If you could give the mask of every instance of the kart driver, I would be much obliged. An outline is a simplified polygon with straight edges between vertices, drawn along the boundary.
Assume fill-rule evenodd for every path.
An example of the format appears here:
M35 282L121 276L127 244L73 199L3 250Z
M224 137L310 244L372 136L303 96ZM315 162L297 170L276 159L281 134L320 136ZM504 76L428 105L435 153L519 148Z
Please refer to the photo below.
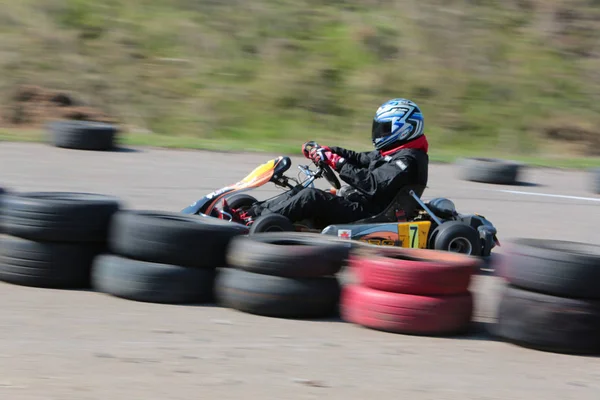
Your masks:
M390 204L401 188L407 185L426 185L428 180L428 144L424 131L424 120L420 108L410 100L402 98L396 98L383 103L376 111L372 125L372 140L375 150L361 153L335 146L315 148L309 153L303 151L308 158L316 162L323 161L339 174L340 178L350 186L341 188L339 196L316 188L305 188L251 207L242 215L235 215L235 219L255 218L266 213L277 213L285 216L293 222L309 219L315 219L325 225L348 223L378 214Z

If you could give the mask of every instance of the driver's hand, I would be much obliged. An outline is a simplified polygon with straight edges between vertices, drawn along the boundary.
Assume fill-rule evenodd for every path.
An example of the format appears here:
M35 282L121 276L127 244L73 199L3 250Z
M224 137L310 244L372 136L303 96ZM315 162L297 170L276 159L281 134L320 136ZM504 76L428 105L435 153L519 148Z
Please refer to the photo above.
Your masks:
M312 155L311 159L316 163L323 162L335 170L336 170L345 162L344 158L332 152L329 148L325 147L318 148L320 149L315 149Z
M309 142L305 142L302 146L302 151L305 157L312 160L313 158L312 153L319 148L318 144L316 142L312 141L307 141Z

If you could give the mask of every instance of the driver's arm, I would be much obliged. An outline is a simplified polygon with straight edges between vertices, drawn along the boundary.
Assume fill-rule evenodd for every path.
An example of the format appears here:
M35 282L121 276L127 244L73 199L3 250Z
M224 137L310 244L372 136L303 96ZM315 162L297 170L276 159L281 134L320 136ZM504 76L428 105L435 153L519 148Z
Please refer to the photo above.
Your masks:
M409 171L407 167L402 168L401 165L408 165L409 161L407 160L399 164L395 162L386 162L382 160L382 164L378 167L372 170L365 168L358 167L348 162L344 163L337 170L341 179L352 186L360 190L368 196L372 197L378 192L387 190L391 187L400 187L407 183L409 179Z
M358 166L367 167L372 160L370 156L369 157L370 152L357 152L339 147L335 146L329 146L329 149L334 153L344 158L351 164Z

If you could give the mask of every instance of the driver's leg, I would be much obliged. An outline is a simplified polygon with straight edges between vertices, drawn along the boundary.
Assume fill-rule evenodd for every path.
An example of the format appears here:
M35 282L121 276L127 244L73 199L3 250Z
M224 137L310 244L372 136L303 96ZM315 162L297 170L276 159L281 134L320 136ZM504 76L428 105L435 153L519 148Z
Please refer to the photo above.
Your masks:
M258 216L271 212L280 214L286 216L292 221L299 221L305 219L317 219L325 225L350 222L369 216L363 205L318 189L310 188L305 188L296 194L287 198L274 202L264 203L259 207L250 209L251 215Z

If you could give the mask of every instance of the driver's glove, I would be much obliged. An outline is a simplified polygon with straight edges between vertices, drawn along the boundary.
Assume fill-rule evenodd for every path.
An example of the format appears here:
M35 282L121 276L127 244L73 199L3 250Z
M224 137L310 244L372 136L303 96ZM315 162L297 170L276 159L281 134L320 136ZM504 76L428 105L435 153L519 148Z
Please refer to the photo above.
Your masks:
M311 154L311 158L316 162L322 161L332 168L337 171L343 164L346 160L342 157L332 152L328 147L323 147L314 150Z

